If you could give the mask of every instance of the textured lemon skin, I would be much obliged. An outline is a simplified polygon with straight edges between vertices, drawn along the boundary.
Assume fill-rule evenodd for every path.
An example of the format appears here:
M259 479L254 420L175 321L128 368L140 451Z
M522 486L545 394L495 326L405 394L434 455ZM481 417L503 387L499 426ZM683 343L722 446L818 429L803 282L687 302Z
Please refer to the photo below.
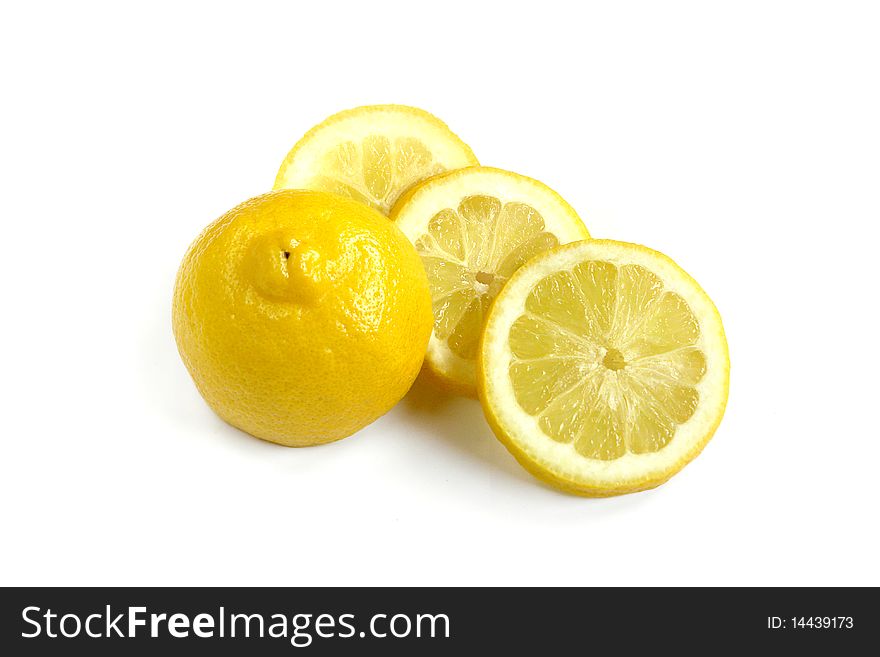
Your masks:
M714 435L723 418L728 400L730 363L726 337L720 315L714 304L708 301L724 347L722 362L723 372L723 388L720 405L716 408L712 421L700 438L666 471L647 476L629 477L614 484L593 485L588 481L570 479L561 476L533 455L520 448L512 437L510 429L499 411L490 400L491 393L486 365L489 351L492 346L487 338L490 332L485 329L481 337L477 361L478 396L486 419L496 437L514 457L525 470L544 483L570 494L595 498L616 496L653 489L666 482L699 455ZM594 244L621 245L648 254L673 266L685 280L708 299L706 294L695 280L666 255L641 245L617 242L610 240L590 240ZM502 292L494 301L489 311L486 326L491 322L497 306L504 301ZM577 249L580 243L575 242L553 248L552 252ZM529 273L529 262L517 271L508 283ZM531 264L549 254L545 252L532 259Z
M202 397L223 420L257 437L287 446L305 446L329 442L349 436L387 412L408 391L420 369L433 324L428 280L416 251L404 235L380 213L358 203L324 192L281 190L248 200L208 226L189 248L178 273L173 300L173 328L179 352Z

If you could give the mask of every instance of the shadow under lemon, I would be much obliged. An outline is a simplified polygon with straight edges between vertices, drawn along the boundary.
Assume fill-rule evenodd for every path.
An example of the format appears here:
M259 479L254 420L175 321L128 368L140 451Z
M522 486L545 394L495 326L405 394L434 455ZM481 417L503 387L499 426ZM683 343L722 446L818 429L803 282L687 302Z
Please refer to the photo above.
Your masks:
M590 508L592 513L616 512L623 508L638 508L648 502L652 495L638 494L598 498L586 498L564 492L544 482L528 473L496 438L485 418L478 400L445 391L432 382L432 375L423 369L410 390L395 409L408 421L429 429L418 434L431 437L455 450L466 458L472 459L496 472L569 501L557 510ZM655 500L657 489L653 489ZM593 504L585 505L588 500Z
M423 427L431 428L422 434L431 436L467 457L478 461L519 480L540 486L541 482L529 475L495 437L484 416L478 400L453 394L440 388L430 380L430 375L423 369L410 390L397 407L402 415Z

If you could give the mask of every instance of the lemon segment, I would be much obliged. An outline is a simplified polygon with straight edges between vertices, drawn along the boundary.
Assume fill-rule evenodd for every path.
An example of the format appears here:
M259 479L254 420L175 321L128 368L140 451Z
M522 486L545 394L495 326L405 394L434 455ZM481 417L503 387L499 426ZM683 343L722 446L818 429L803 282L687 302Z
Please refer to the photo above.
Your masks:
M401 193L414 184L428 177L449 170L479 164L470 148L436 117L420 109L397 105L378 105L355 108L334 115L312 129L293 147L282 164L276 178L274 189L298 188L332 192L370 206L386 215Z
M497 436L527 469L543 480L578 494L601 496L632 492L656 486L675 474L705 446L720 421L727 401L729 363L726 339L717 309L696 282L664 255L640 246L604 240L591 240L550 249L519 269L498 297L489 315L479 353L480 397L487 416Z
M484 167L472 167L436 176L414 187L406 193L392 210L391 217L413 243L422 259L431 289L434 318L434 326L425 361L437 380L450 389L467 394L476 395L475 361L480 337L491 304L509 278L529 259L554 246L589 237L589 233L576 213L560 196L538 181L510 172Z

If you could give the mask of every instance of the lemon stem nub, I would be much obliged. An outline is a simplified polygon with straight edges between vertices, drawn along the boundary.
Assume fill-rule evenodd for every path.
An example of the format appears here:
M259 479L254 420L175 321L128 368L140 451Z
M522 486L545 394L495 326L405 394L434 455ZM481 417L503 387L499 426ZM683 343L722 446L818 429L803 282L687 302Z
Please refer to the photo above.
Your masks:
M611 348L607 350L602 363L605 367L611 370L616 371L623 369L626 365L623 355L619 350Z

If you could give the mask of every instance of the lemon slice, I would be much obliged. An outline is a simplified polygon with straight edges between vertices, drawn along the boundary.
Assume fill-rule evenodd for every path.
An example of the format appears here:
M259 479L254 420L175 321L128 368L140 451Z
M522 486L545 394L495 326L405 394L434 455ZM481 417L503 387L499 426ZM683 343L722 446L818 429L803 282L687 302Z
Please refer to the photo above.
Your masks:
M298 188L332 192L357 200L387 215L400 194L416 182L445 171L479 164L470 148L436 117L420 109L397 105L377 105L360 107L335 114L310 130L291 150L282 164L276 178L274 189Z
M587 496L606 496L649 489L668 480L703 449L721 420L727 400L729 371L728 348L719 313L701 287L668 257L641 246L605 240L590 240L552 249L521 267L498 296L487 321L479 353L480 397L488 419L499 439L527 469L539 478L564 489Z
M434 327L426 358L427 367L446 388L467 394L476 395L475 361L479 339L489 307L504 284L525 261L551 247L590 237L588 231L574 210L556 193L540 182L514 173L485 167L471 167L434 177L411 189L392 210L391 217L415 246L428 274L433 303Z

